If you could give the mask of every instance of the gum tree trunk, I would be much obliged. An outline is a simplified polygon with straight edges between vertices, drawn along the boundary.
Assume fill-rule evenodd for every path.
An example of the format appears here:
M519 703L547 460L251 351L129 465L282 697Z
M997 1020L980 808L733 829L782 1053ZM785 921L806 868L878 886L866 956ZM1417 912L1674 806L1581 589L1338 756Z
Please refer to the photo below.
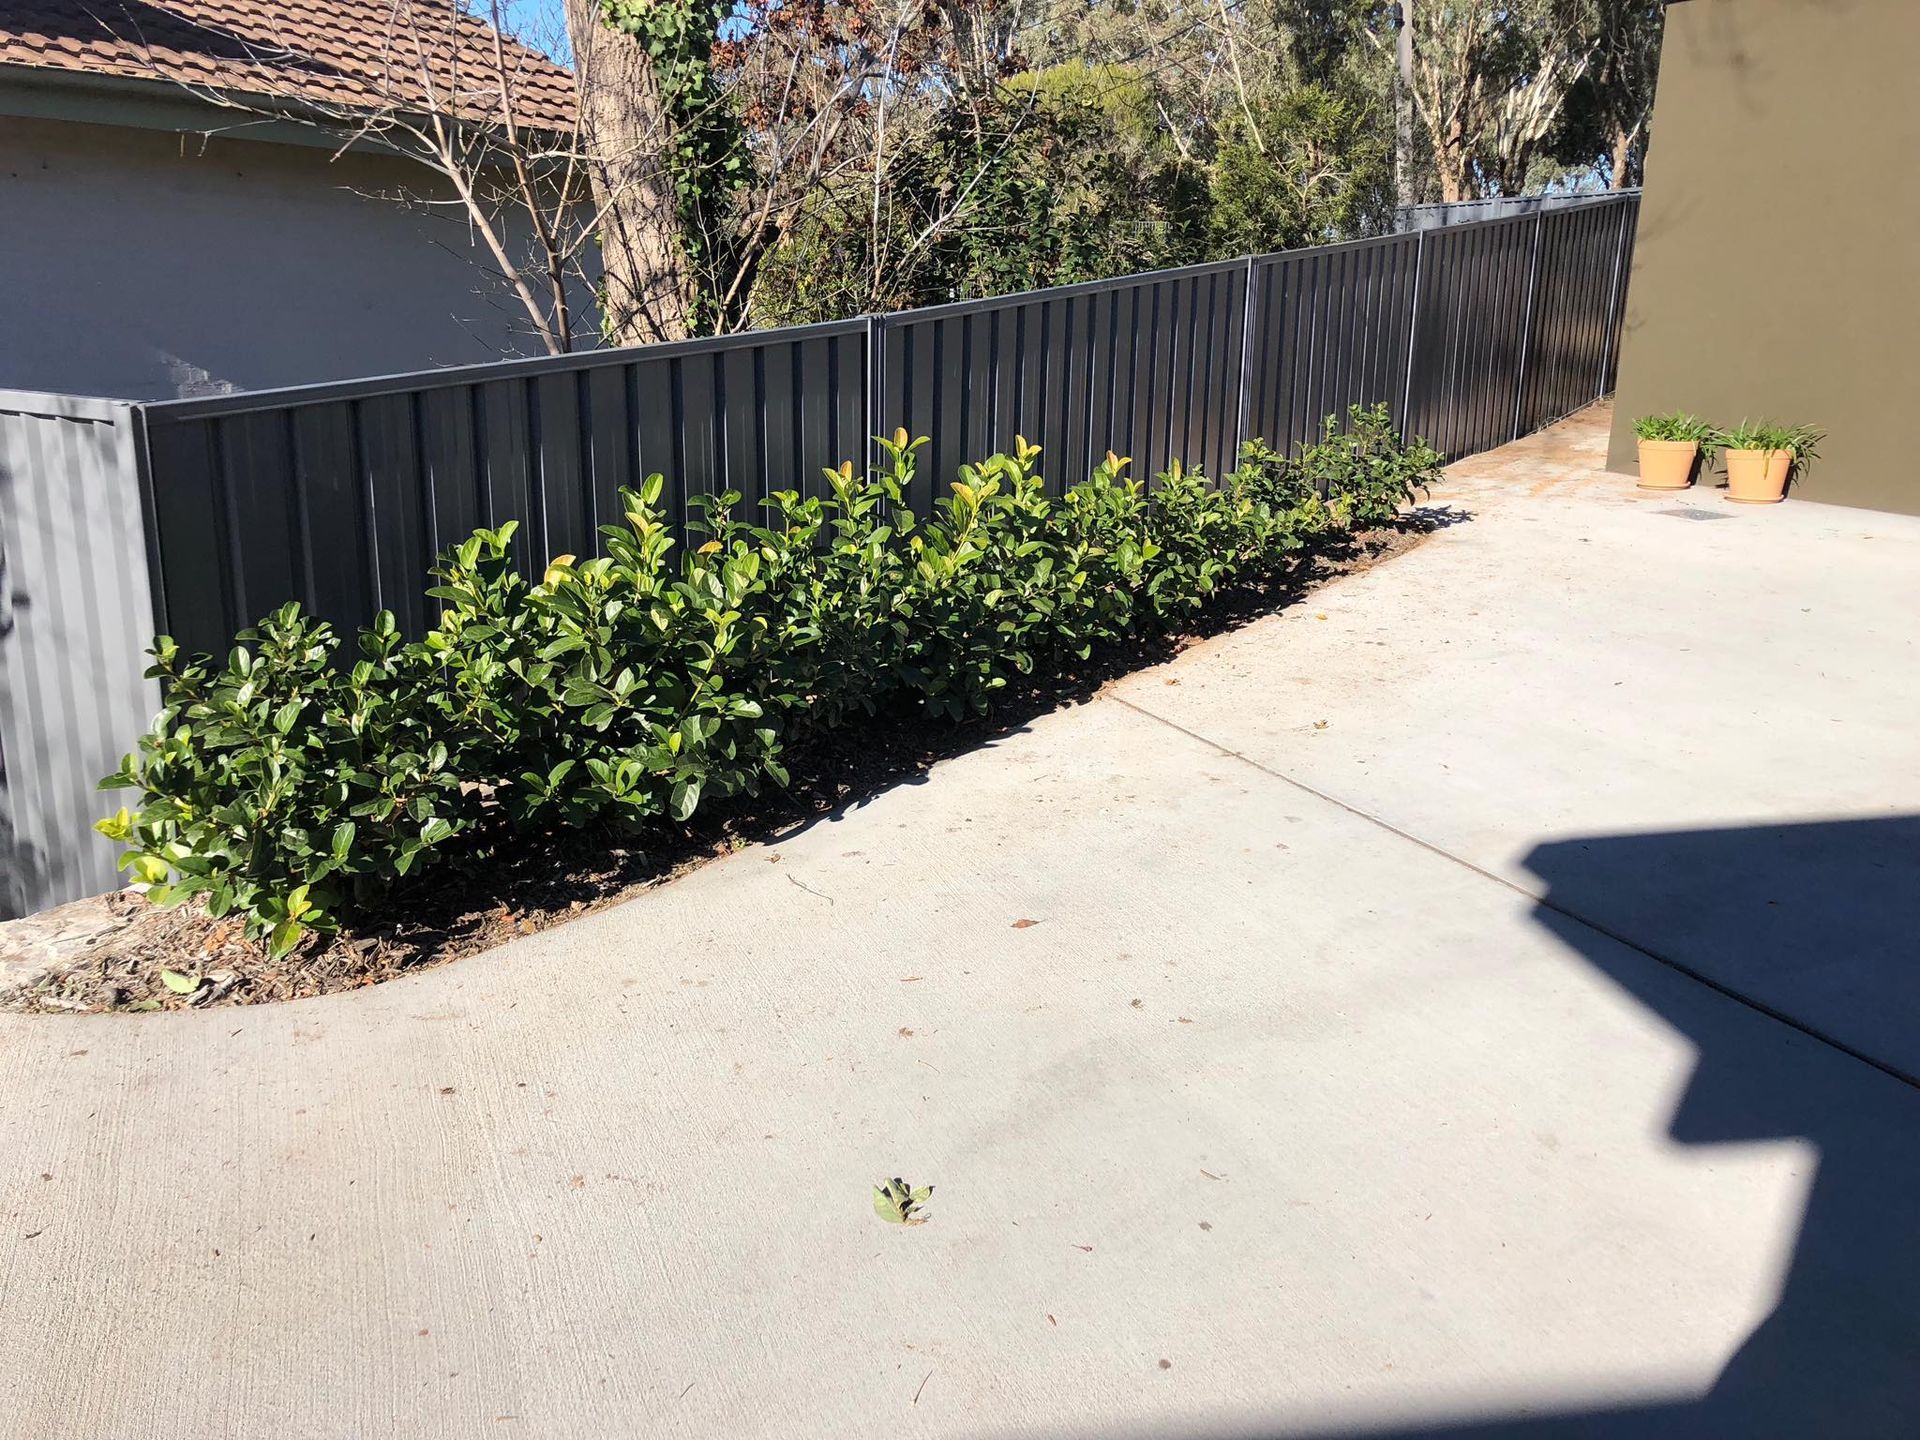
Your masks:
M592 160L593 203L600 218L603 334L610 343L627 345L685 338L690 332L688 277L679 235L679 222L672 180L663 160L669 136L658 80L646 51L636 42L604 25L599 0L564 0L585 148Z

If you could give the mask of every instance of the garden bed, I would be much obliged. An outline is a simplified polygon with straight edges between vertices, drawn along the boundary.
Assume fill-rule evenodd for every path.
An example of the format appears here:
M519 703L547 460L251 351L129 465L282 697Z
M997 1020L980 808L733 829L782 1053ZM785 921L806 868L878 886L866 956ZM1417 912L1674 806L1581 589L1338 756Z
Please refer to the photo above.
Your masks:
M1459 512L1415 510L1391 528L1367 531L1305 555L1284 581L1218 596L1177 635L1104 646L1083 663L997 701L991 717L953 722L909 710L820 736L788 754L789 786L701 807L686 824L658 826L639 841L592 827L524 835L470 866L449 863L328 934L310 934L284 956L247 937L239 918L213 918L196 904L160 909L133 891L120 891L0 925L0 1010L48 1013L124 1012L264 1003L363 987L472 954L616 903L721 855L794 832L1062 705L1084 702L1119 675L1169 658L1194 642L1277 610L1333 579L1364 570L1407 551ZM175 993L162 972L197 977L191 994Z

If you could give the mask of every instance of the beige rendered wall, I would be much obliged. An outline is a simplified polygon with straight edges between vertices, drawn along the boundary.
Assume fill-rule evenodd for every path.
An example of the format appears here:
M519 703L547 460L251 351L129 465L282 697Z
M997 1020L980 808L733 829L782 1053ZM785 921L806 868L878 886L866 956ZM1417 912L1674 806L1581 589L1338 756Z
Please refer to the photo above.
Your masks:
M381 196L422 189L425 168L393 157L331 153L323 148L0 115L0 387L149 400L347 378L544 353L541 343L451 206L438 213ZM596 323L589 295L582 295L582 325Z
M1920 513L1920 477L1912 434L1920 394L1920 113L1920 0L1680 0L1670 5L1646 171L1646 186L1627 303L1610 467L1634 469L1633 417L1655 411L1689 410L1726 425L1747 417L1819 425L1830 433L1798 494L1809 500Z

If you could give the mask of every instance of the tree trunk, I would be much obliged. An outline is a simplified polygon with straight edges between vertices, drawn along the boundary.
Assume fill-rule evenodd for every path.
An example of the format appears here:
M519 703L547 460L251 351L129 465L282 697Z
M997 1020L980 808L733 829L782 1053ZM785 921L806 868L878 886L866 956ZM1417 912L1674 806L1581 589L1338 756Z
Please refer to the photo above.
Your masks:
M1632 139L1626 127L1616 125L1612 139L1609 187L1615 191L1627 188L1631 182L1629 171Z
M564 0L572 48L583 143L591 162L593 201L600 218L603 334L610 343L627 345L685 338L690 332L690 294L673 183L664 161L669 138L660 89L650 58L638 42L605 26L599 0Z
M1412 176L1414 139L1414 36L1412 12L1413 0L1402 0L1396 37L1396 63L1394 85L1395 117L1395 175L1396 207L1410 209L1416 202Z
M1435 136L1433 140L1434 160L1443 203L1456 203L1470 199L1468 175L1469 166L1463 129L1456 122L1449 124L1447 134Z

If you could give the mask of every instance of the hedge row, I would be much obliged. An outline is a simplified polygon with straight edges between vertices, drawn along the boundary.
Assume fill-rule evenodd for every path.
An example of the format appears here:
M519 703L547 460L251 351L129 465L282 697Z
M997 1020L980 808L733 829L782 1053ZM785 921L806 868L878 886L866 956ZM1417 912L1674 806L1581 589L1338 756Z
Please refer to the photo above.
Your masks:
M660 509L661 477L625 493L625 524L606 527L603 557L558 556L532 584L509 559L512 525L477 532L440 559L440 623L420 641L404 640L387 613L357 635L357 662L341 664L333 629L290 603L243 634L225 662L187 657L165 636L152 649L165 704L152 729L103 786L143 792L98 828L128 847L122 866L162 905L201 895L214 915L238 914L280 953L427 865L455 854L473 855L515 831L601 823L626 829L688 818L702 801L788 783L781 754L795 740L906 701L951 719L984 713L1012 677L1050 671L1104 643L1179 627L1224 586L1271 577L1317 536L1386 524L1431 476L1442 458L1423 442L1403 443L1384 409L1353 409L1343 429L1329 416L1323 442L1291 461L1252 441L1235 471L1216 483L1177 465L1144 487L1116 456L1056 500L1046 497L1032 445L964 467L933 515L918 519L902 503L923 441L881 440L887 463L864 477L843 463L819 497L775 494L760 520L739 517L736 493L703 499L693 544L677 546Z

